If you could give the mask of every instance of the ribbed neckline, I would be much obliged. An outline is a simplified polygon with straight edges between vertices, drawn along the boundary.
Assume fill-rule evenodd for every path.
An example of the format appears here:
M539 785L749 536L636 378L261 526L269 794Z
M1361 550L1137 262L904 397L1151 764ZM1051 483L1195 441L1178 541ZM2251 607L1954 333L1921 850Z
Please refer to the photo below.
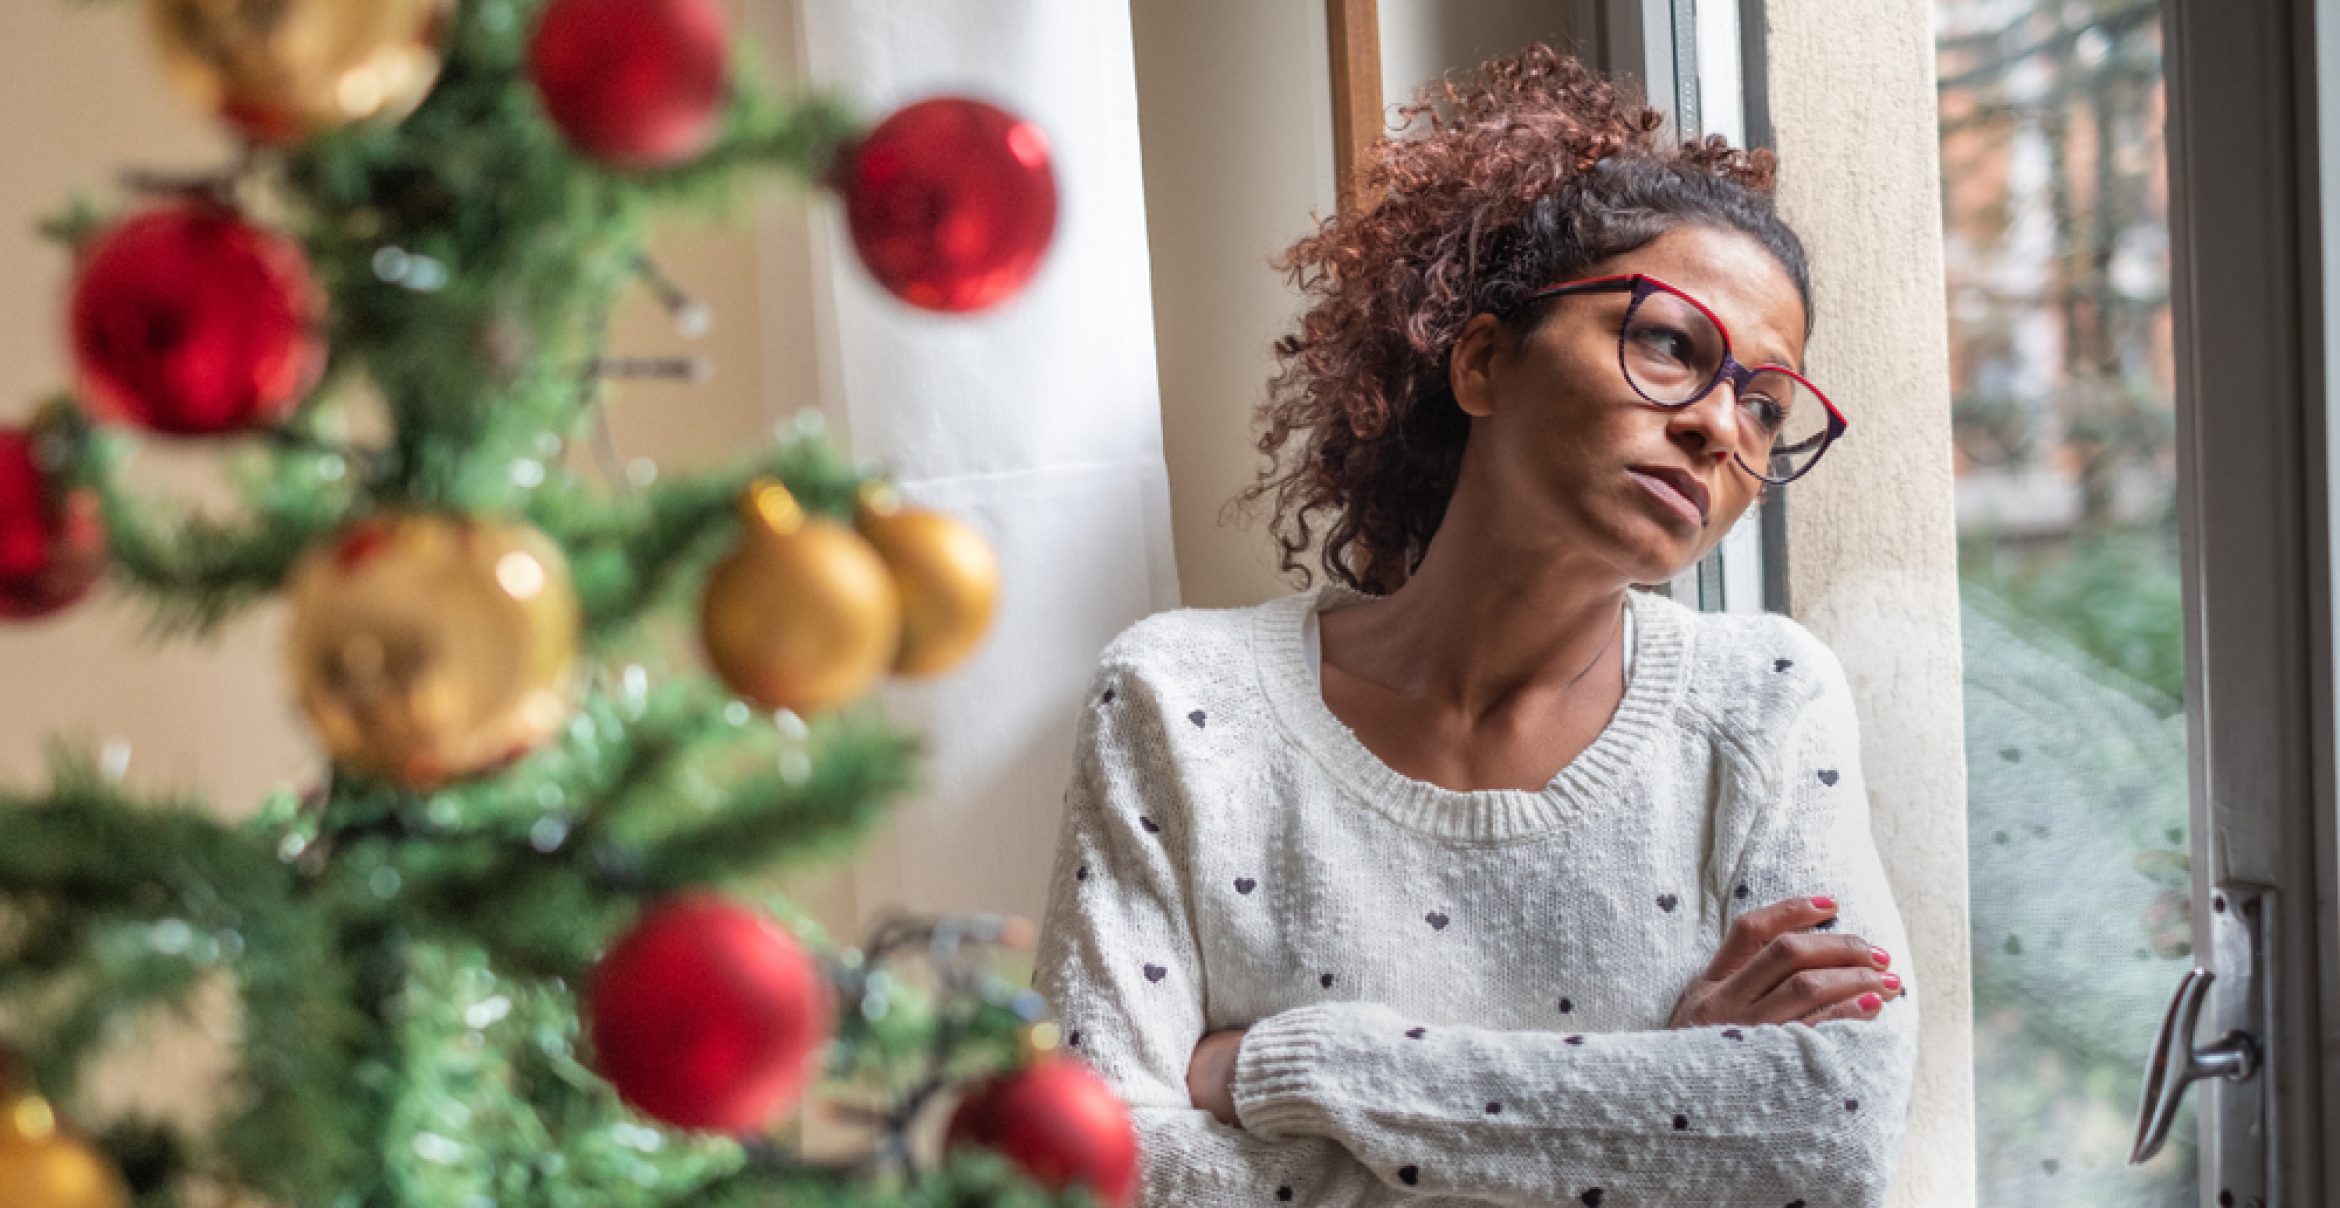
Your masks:
M1330 581L1264 603L1255 613L1251 639L1261 687L1280 723L1352 798L1401 825L1436 838L1493 843L1536 836L1563 825L1594 803L1610 799L1632 780L1648 746L1674 710L1686 682L1688 636L1680 604L1635 589L1627 592L1636 631L1634 670L1615 713L1596 739L1540 790L1502 789L1458 791L1400 774L1367 747L1328 707L1306 659L1303 624L1309 616L1373 598L1344 584Z

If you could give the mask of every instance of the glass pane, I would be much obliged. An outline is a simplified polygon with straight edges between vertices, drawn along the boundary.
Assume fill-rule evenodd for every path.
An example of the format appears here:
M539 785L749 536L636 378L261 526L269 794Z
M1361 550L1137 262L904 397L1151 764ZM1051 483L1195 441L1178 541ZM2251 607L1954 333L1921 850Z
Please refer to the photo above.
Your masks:
M2140 1168L2126 1165L2146 1055L2169 994L2189 962L2187 806L2159 12L2152 0L1937 0L1936 17L1963 610L1981 1203L2136 1208L2196 1202L2192 1102L2162 1154Z

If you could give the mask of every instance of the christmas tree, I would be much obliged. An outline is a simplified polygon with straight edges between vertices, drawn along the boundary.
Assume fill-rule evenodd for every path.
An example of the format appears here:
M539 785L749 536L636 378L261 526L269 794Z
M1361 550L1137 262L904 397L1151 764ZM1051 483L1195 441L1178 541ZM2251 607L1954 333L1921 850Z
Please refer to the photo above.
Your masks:
M75 203L46 227L74 259L65 329L78 379L23 427L0 429L0 625L71 608L102 578L145 609L156 639L197 641L272 595L289 601L287 693L317 732L320 775L225 823L195 800L134 794L89 753L61 747L39 789L0 791L0 1208L142 1205L1125 1204L1134 1187L1135 1139L1112 1092L1057 1046L1046 1003L989 968L998 951L1031 943L1027 919L893 916L855 945L833 942L771 886L775 870L845 855L918 780L919 740L889 726L867 694L883 677L944 674L980 642L996 597L996 562L971 527L904 501L881 466L852 462L805 419L740 463L641 480L593 455L614 378L694 371L692 363L608 356L603 328L620 290L655 290L686 326L700 316L643 255L650 218L673 207L714 207L758 177L834 194L868 275L907 305L960 314L1003 303L1034 273L1052 234L1057 200L1043 132L983 99L939 95L870 122L834 97L775 89L714 0L143 0L168 74L238 137L235 163L205 177L143 179L120 200ZM223 980L235 990L236 1049L217 1127L200 1133L142 1115L86 1119L76 1095L111 1041ZM226 516L175 506L138 489L128 454L152 439L201 444L235 467L241 505ZM858 1152L815 1156L802 1142L807 1108L865 1126ZM948 1103L939 1148L912 1142Z

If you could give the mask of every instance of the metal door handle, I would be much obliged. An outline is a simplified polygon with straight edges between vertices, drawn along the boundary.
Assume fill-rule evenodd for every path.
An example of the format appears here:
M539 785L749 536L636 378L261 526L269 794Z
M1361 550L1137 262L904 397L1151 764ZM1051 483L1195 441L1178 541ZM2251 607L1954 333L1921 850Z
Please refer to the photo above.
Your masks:
M2187 1089L2197 1079L2214 1075L2238 1082L2251 1078L2259 1069L2261 1056L2258 1044L2247 1032L2229 1031L2213 1044L2197 1049L2192 1041L2200 1011L2216 975L2196 967L2182 977L2158 1031L2154 1049L2148 1061L2136 1137L2128 1163L2135 1166L2149 1159L2161 1149Z

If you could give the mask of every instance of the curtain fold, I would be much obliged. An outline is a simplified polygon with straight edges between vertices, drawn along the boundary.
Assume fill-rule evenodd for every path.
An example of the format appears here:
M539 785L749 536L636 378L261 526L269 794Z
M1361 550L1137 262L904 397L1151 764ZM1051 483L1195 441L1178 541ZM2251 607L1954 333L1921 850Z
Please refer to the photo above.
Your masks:
M1037 122L1049 138L1059 186L1058 228L1044 262L1021 294L972 317L929 314L896 301L864 274L840 219L815 228L823 414L852 455L884 463L910 502L947 510L986 534L1001 558L1001 606L984 645L954 672L933 681L892 681L880 692L892 717L926 734L925 786L863 850L853 878L858 911L1006 911L1039 921L1063 791L1069 779L1077 701L1101 647L1130 622L1178 604L1158 382L1128 6L1079 0L801 0L799 51L806 78L854 100L872 117L943 92L981 97Z

